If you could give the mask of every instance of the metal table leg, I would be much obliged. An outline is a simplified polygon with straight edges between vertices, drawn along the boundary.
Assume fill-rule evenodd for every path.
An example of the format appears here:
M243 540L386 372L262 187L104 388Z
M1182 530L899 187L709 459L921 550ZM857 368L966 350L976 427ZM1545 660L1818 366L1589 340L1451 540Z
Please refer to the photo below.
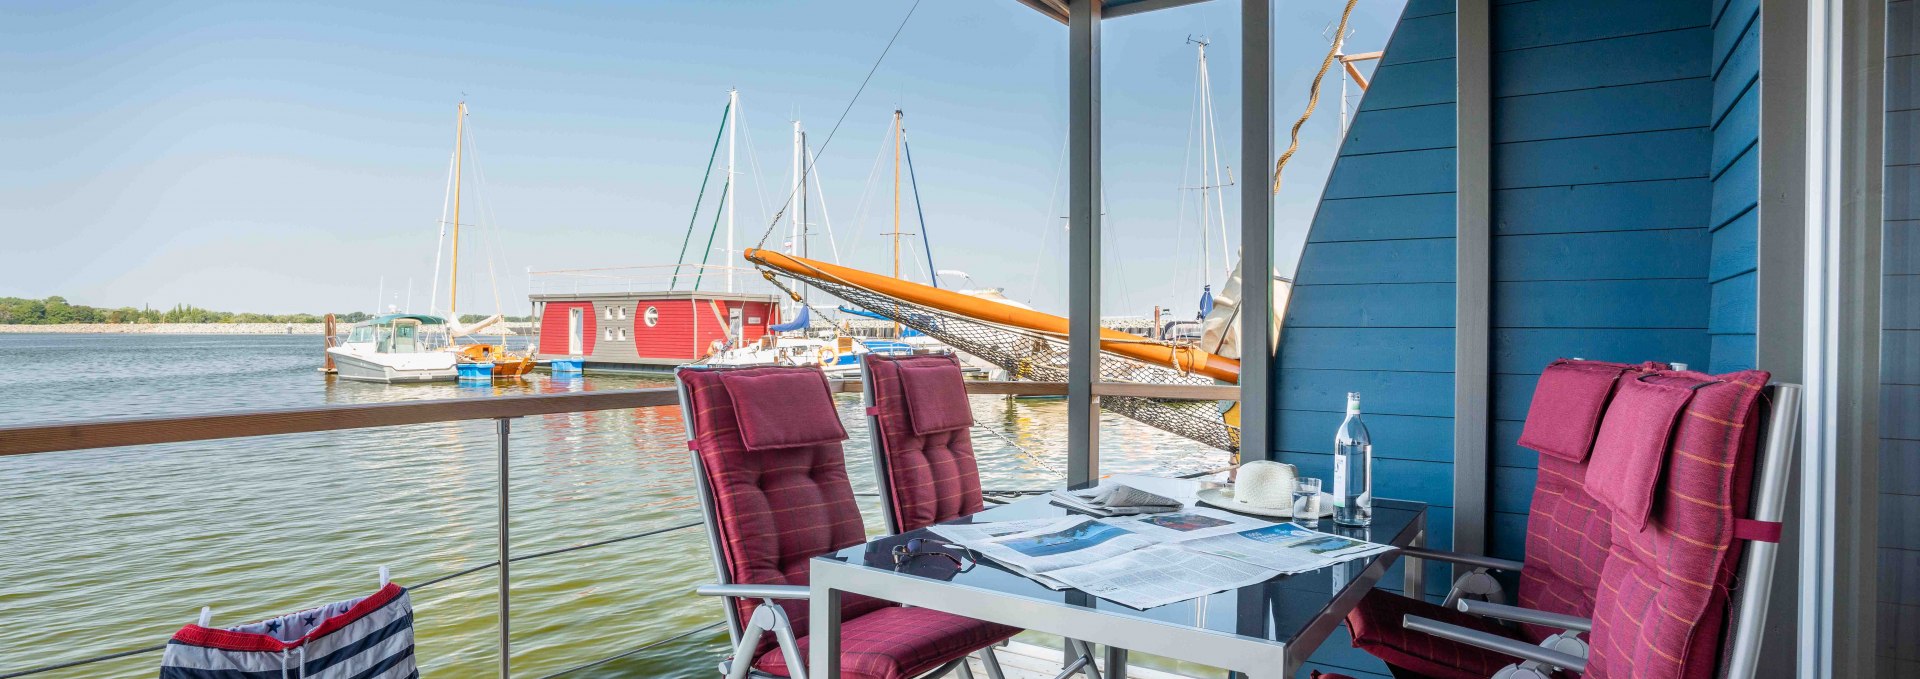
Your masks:
M1109 645L1104 647L1104 654L1105 672L1107 679L1126 679L1128 673L1127 671L1128 653L1126 649Z
M809 602L809 617L810 655L808 676L824 679L836 679L840 676L841 614L842 591L831 587L821 587L820 580L815 579ZM805 677L795 677L792 679L808 679Z

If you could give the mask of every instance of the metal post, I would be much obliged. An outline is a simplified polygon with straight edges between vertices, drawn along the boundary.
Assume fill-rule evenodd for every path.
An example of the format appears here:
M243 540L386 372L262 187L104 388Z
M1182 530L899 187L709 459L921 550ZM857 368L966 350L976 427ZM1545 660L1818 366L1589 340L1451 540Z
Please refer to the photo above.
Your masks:
M1098 445L1099 401L1092 388L1099 379L1100 291L1101 274L1100 173L1100 0L1072 0L1069 9L1069 149L1069 269L1068 484L1086 483L1098 477Z
M1808 17L1808 99L1804 318L1805 442L1802 495L1800 674L1804 676L1875 676L1876 560L1878 510L1879 358L1885 41L1885 2L1812 0Z
M1271 21L1271 0L1242 0L1242 131L1241 164L1247 168L1255 168L1260 181L1241 181L1242 234L1241 365L1239 380L1241 391L1241 460L1272 459L1270 419L1272 414L1271 373L1274 353L1273 296L1271 169L1274 165L1272 114L1273 107Z
M499 676L503 679L510 678L509 547L509 454L510 418L497 418L497 462L498 468L497 503L497 544L498 580L497 603L499 660Z
M1490 362L1491 294L1491 156L1490 17L1488 0L1462 0L1457 4L1456 21L1457 114L1455 370L1453 436L1453 497L1452 548L1469 553L1484 553L1490 512L1489 495Z

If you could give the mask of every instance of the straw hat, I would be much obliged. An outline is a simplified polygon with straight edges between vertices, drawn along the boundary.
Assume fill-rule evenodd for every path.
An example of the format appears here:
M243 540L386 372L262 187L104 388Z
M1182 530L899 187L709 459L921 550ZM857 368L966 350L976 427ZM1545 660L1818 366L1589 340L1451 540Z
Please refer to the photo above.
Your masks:
M1232 511L1271 517L1291 518L1293 506L1292 494L1299 476L1295 465L1263 460L1245 462L1238 468L1237 483L1232 486L1201 489L1196 498L1203 503ZM1331 498L1323 492L1320 505L1324 509L1331 508Z

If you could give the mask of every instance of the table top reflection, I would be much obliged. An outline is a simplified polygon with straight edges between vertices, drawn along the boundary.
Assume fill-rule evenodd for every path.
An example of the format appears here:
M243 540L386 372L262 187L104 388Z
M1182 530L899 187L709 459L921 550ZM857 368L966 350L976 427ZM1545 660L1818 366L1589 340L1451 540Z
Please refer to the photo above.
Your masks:
M896 565L891 551L915 537L946 541L925 528L882 538L820 557L882 574L937 581L1045 602L1280 643L1318 645L1398 556L1398 549L1303 573L1279 576L1261 583L1144 610L1109 601L1075 589L1053 590L985 558L970 566L956 566L947 559L915 559ZM1314 530L1401 547L1415 544L1424 529L1425 503L1381 499L1374 502L1372 524L1367 527L1338 526L1324 518ZM1077 514L1042 495L988 508L977 514L946 523L957 524L1067 517ZM1133 477L1112 480L1144 486L1155 492L1175 491L1177 499L1190 500L1193 492L1216 483Z

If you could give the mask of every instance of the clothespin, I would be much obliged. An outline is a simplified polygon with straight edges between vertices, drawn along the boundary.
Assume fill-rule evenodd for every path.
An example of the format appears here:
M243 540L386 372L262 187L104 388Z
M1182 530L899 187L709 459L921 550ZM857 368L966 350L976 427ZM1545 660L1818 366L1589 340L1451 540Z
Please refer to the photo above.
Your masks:
M390 582L389 569L386 565L381 565L378 570L380 587L384 588Z
M210 627L211 623L212 610L210 606L203 606L199 614L198 625L202 627Z

